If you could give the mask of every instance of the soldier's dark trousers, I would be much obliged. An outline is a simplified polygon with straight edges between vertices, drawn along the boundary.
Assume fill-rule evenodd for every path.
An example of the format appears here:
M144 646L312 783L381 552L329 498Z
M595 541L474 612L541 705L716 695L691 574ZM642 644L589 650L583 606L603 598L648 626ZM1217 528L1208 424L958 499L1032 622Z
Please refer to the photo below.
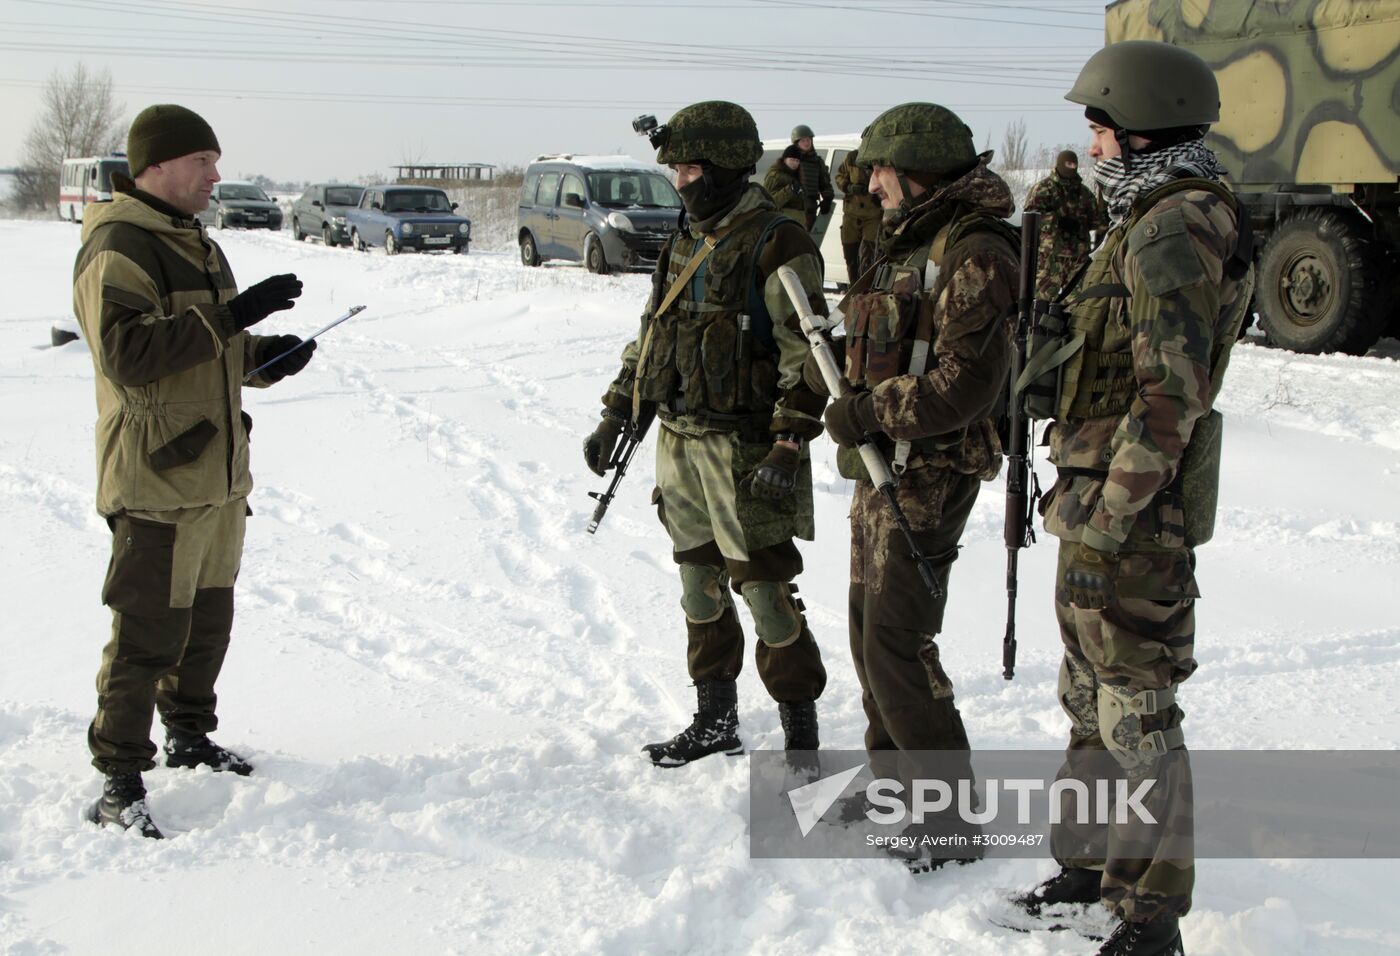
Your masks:
M1059 686L1060 703L1072 721L1067 762L1060 776L1072 776L1076 752L1111 750L1133 789L1145 778L1156 779L1144 804L1162 826L1146 830L1133 820L1108 827L1106 853L1097 856L1088 847L1104 848L1103 834L1086 838L1072 822L1054 828L1051 847L1062 866L1102 869L1101 896L1120 918L1138 921L1165 915L1181 916L1189 910L1194 878L1190 769L1184 743L1170 743L1168 759L1152 759L1138 750L1144 737L1158 731L1178 736L1184 713L1173 703L1156 713L1121 721L1111 728L1100 724L1105 713L1115 720L1117 702L1147 690L1173 688L1194 671L1194 599L1167 599L1190 582L1194 556L1184 548L1177 552L1124 554L1120 559L1117 603L1102 611L1082 610L1057 600L1055 609L1065 650ZM1061 542L1057 581L1062 580L1070 542ZM1161 595L1160 600L1120 596L1124 593Z
M824 689L827 677L817 643L804 621L799 639L784 647L774 647L760 640L755 641L755 660L760 678L774 701L789 703L816 700ZM687 620L688 649L687 654L688 673L693 681L735 680L742 669L744 658L744 633L732 603L717 620L705 624ZM802 570L802 558L795 544L790 540L777 545L751 551L748 562L727 562L715 543L675 554L675 561L728 570L735 594L746 581L776 581L790 584Z
M217 507L158 513L126 513L112 518L113 552L102 596L113 612L112 636L104 651L97 679L98 705L88 736L94 766L106 774L151 770L157 750L150 737L153 714L158 709L166 729L191 736L217 728L215 684L225 658L234 614L233 588L241 561L247 505L242 499Z
M843 241L842 246L843 255L847 270L848 284L853 284L862 273L861 260L861 241L849 242Z
M867 750L969 750L969 742L954 700L953 685L940 661L935 637L941 630L946 598L936 599L925 588L903 537L883 510L889 508L867 480L858 483L852 515L852 581L849 592L849 630L851 650L868 724L864 742ZM945 593L958 542L977 497L981 481L975 476L944 475L928 487L941 501L924 500L921 509L916 481L901 482L899 495L924 553L934 561L937 578Z

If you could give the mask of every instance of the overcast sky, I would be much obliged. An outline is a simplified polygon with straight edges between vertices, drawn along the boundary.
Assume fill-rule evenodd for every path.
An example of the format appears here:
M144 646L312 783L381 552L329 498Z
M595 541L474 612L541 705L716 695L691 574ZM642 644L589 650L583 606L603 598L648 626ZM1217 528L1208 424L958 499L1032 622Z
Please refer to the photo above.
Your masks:
M751 109L765 138L786 137L793 124L806 123L820 133L857 133L884 108L912 100L936 101L957 111L972 127L979 146L999 146L1007 123L1024 117L1031 145L1086 142L1081 111L1062 100L1081 64L1102 42L1104 4L1098 0L676 0L251 0L0 0L0 166L16 165L47 77L78 62L109 71L128 120L151 102L179 102L209 119L223 147L225 177L265 174L277 180L347 179L409 161L523 164L542 152L625 152L645 160L655 157L629 128L632 117L650 111L663 122L672 111L699 99L731 99Z

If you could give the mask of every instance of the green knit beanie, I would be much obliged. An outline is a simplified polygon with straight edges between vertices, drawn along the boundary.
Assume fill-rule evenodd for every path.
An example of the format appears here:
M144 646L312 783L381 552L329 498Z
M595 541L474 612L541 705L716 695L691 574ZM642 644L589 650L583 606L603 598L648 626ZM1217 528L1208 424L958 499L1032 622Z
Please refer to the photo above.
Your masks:
M133 178L152 165L204 150L221 151L217 138L208 123L196 113L182 106L171 104L158 104L146 108L135 118L128 133L127 148L128 163Z

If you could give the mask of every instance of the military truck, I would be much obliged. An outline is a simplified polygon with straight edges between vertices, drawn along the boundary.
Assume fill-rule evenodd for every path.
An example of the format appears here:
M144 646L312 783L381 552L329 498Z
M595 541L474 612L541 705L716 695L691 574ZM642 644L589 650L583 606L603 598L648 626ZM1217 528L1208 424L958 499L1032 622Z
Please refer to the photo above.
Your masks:
M1400 335L1400 79L1400 0L1119 0L1106 7L1106 42L1134 39L1162 40L1193 50L1211 65L1221 86L1221 118L1206 139L1231 175L1231 186L1249 210L1255 235L1256 305L1268 340L1294 351L1364 353L1381 335Z

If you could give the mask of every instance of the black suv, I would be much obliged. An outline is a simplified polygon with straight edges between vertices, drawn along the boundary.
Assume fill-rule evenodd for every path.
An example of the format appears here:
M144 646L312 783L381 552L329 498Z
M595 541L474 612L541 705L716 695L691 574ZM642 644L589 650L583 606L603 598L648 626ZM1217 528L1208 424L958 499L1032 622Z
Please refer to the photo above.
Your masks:
M523 264L534 267L547 258L583 261L590 271L601 274L615 268L653 268L665 239L677 226L682 203L670 181L658 167L624 156L542 156L527 167L519 206L518 239Z
M362 185L337 183L319 183L309 186L293 205L291 212L291 227L294 238L300 241L312 236L319 236L324 244L329 247L349 243L349 231L346 226L345 213L347 209L357 206L365 189Z

